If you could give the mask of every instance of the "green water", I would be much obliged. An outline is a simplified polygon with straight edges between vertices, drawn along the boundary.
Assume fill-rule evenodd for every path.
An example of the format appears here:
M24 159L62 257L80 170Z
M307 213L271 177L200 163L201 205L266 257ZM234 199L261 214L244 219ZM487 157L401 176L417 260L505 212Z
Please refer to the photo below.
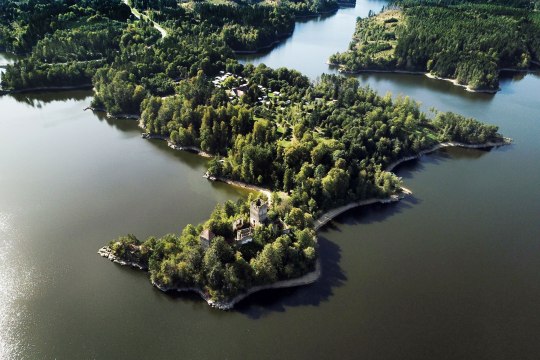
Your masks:
M540 165L540 105L538 76L506 77L497 95L472 94L445 82L409 75L365 75L359 80L382 92L404 93L422 102L424 109L452 110L499 125L502 133L513 138L515 145L490 151L448 149L396 169L415 194L398 204L360 209L345 214L320 233L323 275L319 283L301 288L260 293L243 301L235 312L213 310L195 296L168 296L152 287L143 273L115 265L97 256L97 249L111 239L130 231L142 237L176 231L187 223L203 221L217 202L246 195L233 188L204 181L205 160L188 153L171 151L163 142L143 140L133 120L110 120L82 110L90 103L91 92L80 91L0 97L0 358L49 359L537 359L540 352ZM249 61L263 61L272 66L293 65L313 78L326 69L326 53L346 48L357 15L380 9L383 3L364 0L354 9L341 10L334 16L298 24L293 37L268 54Z

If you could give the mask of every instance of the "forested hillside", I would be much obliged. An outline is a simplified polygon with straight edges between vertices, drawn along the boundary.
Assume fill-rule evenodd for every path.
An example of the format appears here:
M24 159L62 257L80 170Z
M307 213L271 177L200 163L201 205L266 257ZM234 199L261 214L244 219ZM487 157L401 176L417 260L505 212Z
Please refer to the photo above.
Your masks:
M536 4L529 1L460 1L456 0L424 1L405 0L396 2L391 9L375 16L358 20L355 34L349 50L332 56L330 62L341 67L344 71L353 72L365 70L403 70L428 72L438 77L457 79L458 83L463 84L474 90L497 90L500 70L505 68L520 69L529 69L540 61L540 25L538 12L530 11Z

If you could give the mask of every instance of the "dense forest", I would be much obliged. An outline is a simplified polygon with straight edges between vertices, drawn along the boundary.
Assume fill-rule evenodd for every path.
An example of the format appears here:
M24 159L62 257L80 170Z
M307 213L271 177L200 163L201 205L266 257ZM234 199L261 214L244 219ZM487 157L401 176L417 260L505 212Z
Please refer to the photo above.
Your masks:
M403 0L395 3L390 9L375 16L358 19L356 31L348 51L336 54L330 58L330 62L341 67L343 71L354 72L365 70L403 70L428 72L438 77L457 79L458 83L465 85L474 90L494 90L498 88L500 70L505 68L520 69L528 69L540 61L540 13L530 10L537 4L530 1L460 1L456 0L422 1Z
M268 216L275 219L285 217L291 226L286 234L271 225L259 226L254 229L253 241L246 245L238 246L226 240L232 236L232 222L240 217L248 218L251 196L248 200L230 201L217 206L206 223L197 226L189 225L185 227L180 235L170 234L158 239L153 236L142 242L132 235L124 236L111 242L110 246L116 255L123 259L147 269L154 284L162 289L193 288L201 289L215 300L227 300L243 292L252 286L272 283L276 281L296 278L314 269L317 257L317 250L310 217L287 204L280 204L272 207ZM208 249L203 249L200 245L199 235L205 229L209 229L216 235Z
M135 21L128 6L119 1L87 0L82 1L62 0L51 2L43 0L28 0L23 2L8 0L0 3L0 49L22 54L30 54L26 59L8 68L2 79L2 87L6 90L19 90L32 88L89 85L94 74L106 64L121 62L126 71L138 72L137 82L141 81L148 87L156 89L158 94L172 93L171 81L164 79L177 79L195 75L198 69L203 69L223 67L223 59L231 59L234 51L247 52L270 46L293 32L296 17L311 16L324 12L337 10L337 3L333 0L309 0L292 2L286 1L274 5L265 3L253 4L198 2L189 2L179 5L174 1L129 1L133 5L144 11L148 18L162 23L172 34L164 43L154 44L160 34L145 20ZM145 37L145 48L138 46L131 48L131 38ZM165 73L163 77L157 76L150 80L140 72ZM162 66L152 58L163 56L168 65ZM124 60L126 56L130 56L131 65ZM152 62L149 66L142 68L144 62Z
M128 7L120 3L94 0L76 1L54 1L35 0L24 2L5 1L0 4L0 47L12 52L30 55L8 67L2 77L2 85L4 89L17 89L36 88L50 86L55 87L81 85L90 85L92 77L97 69L112 61L119 49L119 45L130 11Z
M432 122L419 109L418 104L408 98L393 99L389 96L381 97L368 88L361 88L356 79L324 74L316 85L297 72L285 69L272 70L263 65L256 67L247 64L238 75L248 80L251 85L241 97L230 100L224 87L214 87L201 71L195 78L179 82L176 96L162 98L153 96L143 100L141 107L141 122L149 134L167 137L176 145L197 147L209 153L218 155L220 160L211 162L209 171L212 175L239 180L288 192L292 205L316 216L321 211L355 200L392 194L399 188L399 180L393 174L383 171L384 167L399 158L415 154L441 141L456 140L467 143L479 143L500 139L496 127L485 125L458 115L439 113Z
M258 46L258 39L270 40L265 34L288 28L297 15L298 4L286 3L272 7L268 4L252 5L202 3L144 2L132 1L146 16L167 29L165 36L156 30L151 21L135 19L123 4L102 0L45 2L41 0L31 0L24 2L9 1L2 5L11 12L2 15L1 30L20 28L21 36L1 37L7 49L28 53L25 59L7 67L2 83L5 90L49 86L65 86L92 83L94 90L93 108L114 115L137 115L147 136L167 139L173 146L199 149L215 157L209 162L208 176L237 180L269 188L282 195L273 200L268 217L287 225L291 232L277 232L273 226L255 227L254 242L239 248L230 245L231 222L248 214L248 202L228 203L218 206L206 224L186 227L182 234L140 241L132 235L112 241L110 248L117 257L149 269L153 282L162 288L199 287L217 299L229 298L251 286L299 276L313 269L316 253L312 223L322 212L349 202L374 197L387 197L400 191L400 179L384 169L397 159L416 154L443 141L478 143L502 140L497 128L452 113L436 113L432 120L420 110L417 103L406 97L380 96L368 87L361 87L356 79L324 74L315 83L295 70L239 64L233 50ZM41 8L40 16L48 20L26 35L34 18L21 10ZM217 236L207 250L202 248L198 238L203 229L209 229ZM250 38L252 29L259 29L258 35ZM397 18L387 21L391 24L401 21Z

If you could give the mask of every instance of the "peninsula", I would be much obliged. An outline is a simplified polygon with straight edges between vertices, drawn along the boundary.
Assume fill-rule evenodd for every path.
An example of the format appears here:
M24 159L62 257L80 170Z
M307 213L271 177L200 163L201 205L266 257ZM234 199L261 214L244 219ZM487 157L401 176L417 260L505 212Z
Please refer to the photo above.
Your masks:
M0 27L2 43L7 48L30 52L26 58L8 66L2 80L3 88L15 91L38 87L87 85L90 80L94 88L93 109L100 109L114 116L137 118L146 138L159 138L167 141L172 148L193 151L209 158L207 178L263 190L263 195L252 195L246 200L218 205L207 221L198 225L187 225L181 233L143 240L132 235L122 236L100 250L100 254L120 264L134 266L148 271L153 285L164 291L196 291L211 304L222 309L230 308L243 297L261 289L306 284L316 280L320 272L316 230L334 216L353 207L372 203L397 201L404 192L401 181L390 169L398 162L417 157L443 146L493 147L507 143L495 127L458 114L437 112L431 117L420 110L419 104L407 97L380 96L368 87L362 87L356 79L324 74L314 83L296 70L239 64L233 50L256 48L268 32L274 34L288 12L303 6L310 8L316 2L249 5L164 1L151 5L144 1L112 2L103 0L57 1L32 0L27 2L9 1L1 4ZM19 36L7 37L16 22L27 24ZM108 35L102 40L103 28Z
M436 1L394 0L388 7L378 14L372 13L367 17L358 19L353 39L347 51L331 55L328 64L339 67L341 72L351 74L363 72L398 72L424 74L433 78L450 81L471 91L493 93L497 91L499 86L499 75L502 70L527 71L538 69L537 65L540 58L540 13L532 10L540 4L536 1L472 1L450 0Z

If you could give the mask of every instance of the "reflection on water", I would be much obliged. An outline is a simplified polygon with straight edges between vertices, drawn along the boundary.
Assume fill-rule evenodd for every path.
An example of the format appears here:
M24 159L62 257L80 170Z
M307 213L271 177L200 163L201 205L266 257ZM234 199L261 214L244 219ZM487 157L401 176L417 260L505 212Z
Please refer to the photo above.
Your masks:
M8 95L20 103L23 103L31 107L38 108L42 108L46 104L57 101L66 101L71 100L76 101L80 101L88 99L92 96L92 91L88 90L74 90L70 91L57 91L41 92L19 93Z
M15 217L12 213L3 212L0 208L0 325L0 359L20 358L29 345L25 339L25 332L32 322L31 315L28 308L25 304L25 300L33 296L36 282L41 278L34 267L25 260L20 250L20 237L14 225Z

